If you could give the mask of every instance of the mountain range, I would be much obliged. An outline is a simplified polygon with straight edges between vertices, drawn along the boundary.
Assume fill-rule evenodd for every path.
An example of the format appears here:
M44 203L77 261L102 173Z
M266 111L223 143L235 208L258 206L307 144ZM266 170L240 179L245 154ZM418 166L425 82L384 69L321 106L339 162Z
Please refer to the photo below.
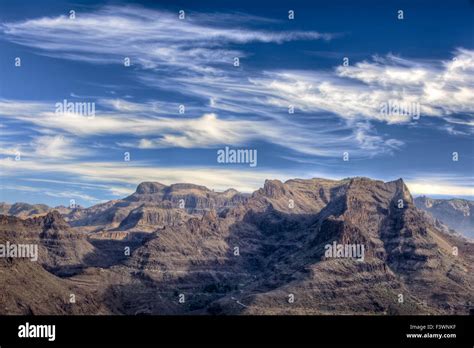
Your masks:
M414 200L402 179L386 182L359 177L340 180L316 179L266 180L264 186L251 194L243 194L231 189L223 192L215 192L205 187L191 184L164 185L156 182L142 182L131 196L85 208L50 207L20 203L0 206L0 243L35 243L39 245L39 262L16 258L0 258L0 280L4 286L0 298L0 314L329 314L468 314L473 311L474 289L474 243L460 233L472 230L471 201L448 202L421 197ZM362 246L365 255L362 260L342 254L328 256L327 250L332 244L343 247Z
M435 199L424 196L414 198L415 206L427 212L440 222L446 225L450 228L471 238L474 238L474 201L463 199Z

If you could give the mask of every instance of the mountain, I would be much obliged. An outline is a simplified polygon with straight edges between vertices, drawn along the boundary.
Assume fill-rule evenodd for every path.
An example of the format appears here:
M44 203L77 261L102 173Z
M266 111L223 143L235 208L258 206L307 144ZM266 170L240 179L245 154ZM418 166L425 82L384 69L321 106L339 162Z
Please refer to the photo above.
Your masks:
M435 199L424 196L415 198L415 205L419 208L431 214L434 218L439 220L450 228L471 238L474 238L474 201L463 199Z
M9 245L38 245L38 261L32 261L28 258L0 257L0 280L2 287L0 299L0 314L42 314L47 313L66 314L106 313L107 309L101 309L101 304L96 301L93 296L86 291L79 289L70 281L57 275L68 273L68 266L76 266L84 261L84 257L92 251L93 247L85 239L71 234L66 223L56 211L42 217L38 217L22 220L16 217L0 215L0 245L4 246ZM77 305L70 303L71 294L83 301L78 301ZM54 274L56 270L59 274Z
M28 241L28 244L37 244L39 249L39 255L38 262L43 265L46 269L53 270L64 271L66 267L82 266L87 255L94 251L94 247L87 240L87 236L73 232L69 226L57 211L52 211L43 216L36 217L23 220L15 217L0 215L0 233L12 237L16 240Z
M34 219L24 220L44 228L51 225L66 233L67 238L73 241L73 235L87 236L93 249L81 257L82 270L66 275L56 272L83 293L94 296L95 301L90 313L141 314L468 314L474 299L474 243L440 227L425 212L416 208L412 196L402 179L386 182L364 178L350 178L338 181L314 178L309 180L297 179L285 181L267 180L262 188L249 195L243 195L233 190L218 193L201 186L189 184L164 185L157 183L143 183L128 197L81 210L81 217L69 223L55 215L53 225L46 223L33 223ZM341 246L341 253L327 254L332 247ZM346 255L343 250L360 250L358 255ZM43 314L54 314L50 307L44 307ZM12 230L16 220L4 223ZM43 268L49 270L47 262Z
M11 205L0 201L0 214L4 215L8 215L17 216L23 218L40 215L47 213L51 209L47 205L43 204L35 204L33 205L25 203L16 203Z
M208 214L188 220L183 226L162 229L134 253L127 265L142 270L142 276L148 281L135 284L153 300L137 309L155 313L163 307L176 302L174 293L165 295L170 286L191 295L190 302L185 310L177 304L171 310L180 313L203 308L212 313L279 314L392 313L408 314L419 313L466 313L466 305L472 298L472 259L452 255L453 247L472 249L472 245L436 229L413 204L412 198L402 180L387 183L360 178L341 181L314 180L267 181L262 189L255 192L246 203L217 214ZM345 259L324 259L324 246L333 242L345 244L364 244L367 250L364 262ZM120 292L128 304L133 295L126 289ZM297 300L292 304L287 303L288 294L293 294ZM396 302L400 293L405 297L401 306ZM239 247L239 256L233 255L234 247ZM399 198L404 202L403 208L398 208Z
M72 226L85 228L108 235L117 231L124 231L128 234L153 232L156 228L183 222L194 215L200 215L209 210L221 210L246 200L246 196L234 190L228 190L224 192L215 192L205 187L191 184L175 184L168 186L155 182L145 182L138 185L135 193L123 199L111 201L88 208L74 211L64 216Z

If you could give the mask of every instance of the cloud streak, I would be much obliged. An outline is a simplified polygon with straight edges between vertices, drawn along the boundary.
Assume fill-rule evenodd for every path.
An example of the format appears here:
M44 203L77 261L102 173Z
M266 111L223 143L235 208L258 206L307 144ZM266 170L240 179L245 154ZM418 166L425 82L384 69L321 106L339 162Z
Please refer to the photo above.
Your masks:
M69 59L108 63L112 62L121 63L124 57L130 57L133 64L137 64L144 68L163 70L163 68L183 69L206 73L217 73L216 66L223 65L232 66L234 56L244 56L243 52L227 47L233 44L245 44L254 42L279 44L296 40L331 40L336 34L308 31L271 31L239 28L239 23L234 23L237 18L245 20L244 16L235 16L233 26L229 26L228 15L214 15L212 23L204 15L189 16L181 21L176 13L147 9L131 6L107 6L93 13L78 13L74 20L66 16L46 17L15 22L4 23L1 28L7 39L19 44L40 49L43 54ZM258 22L265 22L265 19L253 18Z
M0 114L4 118L31 124L38 132L47 134L35 139L37 154L60 157L74 154L79 157L88 153L77 146L63 134L85 139L105 135L131 135L137 139L132 141L118 141L118 145L127 148L155 149L175 147L180 148L215 148L224 145L250 145L256 142L264 142L280 146L292 152L325 157L341 157L343 152L350 149L351 153L358 156L371 156L395 150L404 143L393 139L385 140L380 136L367 124L358 123L356 127L349 127L330 119L320 119L318 123L313 125L305 125L297 120L258 118L260 119L232 118L221 118L212 112L198 117L166 116L154 116L147 112L139 113L139 106L119 108L120 111L99 111L93 119L69 113L56 113L52 111L54 103L33 103L31 108L26 102L7 100L0 100ZM56 149L48 148L54 145ZM316 136L318 141L313 141Z
M403 59L390 55L383 58L376 57L371 61L358 62L353 66L337 67L333 73L318 71L291 71L267 72L266 76L251 80L253 87L266 91L266 97L261 101L282 108L292 104L306 112L331 112L349 121L363 119L383 122L390 124L409 123L413 121L412 115L382 112L382 106L390 101L407 106L417 103L420 105L420 117L439 117L447 122L460 124L472 121L474 108L474 50L459 49L451 61L425 62Z

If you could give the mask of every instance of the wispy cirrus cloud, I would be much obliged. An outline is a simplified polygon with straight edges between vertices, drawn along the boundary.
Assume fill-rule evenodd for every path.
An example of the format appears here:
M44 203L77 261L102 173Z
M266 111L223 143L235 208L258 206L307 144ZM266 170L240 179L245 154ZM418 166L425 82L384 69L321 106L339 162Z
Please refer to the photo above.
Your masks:
M248 23L248 18L244 15L230 16L234 19L229 22L229 14L213 14L211 22L208 14L187 15L186 19L180 20L177 13L149 9L133 6L106 6L93 13L77 13L76 18L71 20L68 16L46 17L15 22L4 23L1 28L7 39L19 44L40 49L43 54L69 59L108 63L114 62L121 63L124 57L130 57L133 64L137 64L144 68L160 70L174 68L184 69L184 73L188 71L211 73L218 72L215 67L223 64L231 66L235 56L244 56L243 52L227 46L233 44L244 44L253 42L270 43L281 43L296 40L331 40L336 34L311 31L272 31L256 29L239 28L239 23ZM265 22L269 19L252 17L253 22Z
M73 140L68 138L63 135L57 135L49 136L41 136L35 137L30 145L34 152L33 151L32 155L38 158L49 159L70 159L86 155L89 151L85 149L78 147Z
M149 71L138 75L143 83L158 88L205 99L210 109L220 114L220 117L194 115L195 119L174 120L170 118L170 105L156 104L153 111L162 110L164 118L151 119L142 115L149 112L150 103L140 103L115 99L103 99L102 104L114 109L115 113L105 114L90 123L82 119L60 118L51 123L52 127L82 136L102 134L118 134L126 129L140 137L125 144L139 148L186 147L207 147L223 143L225 137L231 145L259 137L302 153L327 156L339 156L343 148L365 151L366 155L389 154L404 144L402 140L381 136L366 122L407 123L412 119L409 115L385 114L381 112L381 104L393 100L403 105L419 103L422 116L439 117L461 129L466 124L468 116L456 113L472 113L474 106L471 96L474 92L473 75L474 68L473 51L460 49L452 61L416 61L389 55L330 70L266 70L259 72L233 69L232 64L234 56L246 56L243 46L236 51L235 45L257 42L264 43L280 43L296 40L329 40L337 35L328 33L292 31L268 31L257 29L239 29L238 22L244 20L246 16L231 16L233 20L229 21L224 14L196 14L180 21L178 14L136 7L120 7L108 6L91 13L79 13L74 21L66 16L47 17L3 24L2 29L5 39L38 49L40 53L70 59L122 63L123 57L129 56L137 67ZM313 135L321 139L317 148L302 139ZM38 125L53 118L45 112L36 120L28 119ZM292 117L286 112L289 105L293 105L299 114ZM231 114L240 114L240 121L224 119ZM343 122L320 116L328 113L337 116ZM450 126L450 134L464 132ZM160 132L160 137L146 137L153 132ZM130 112L142 114L131 119ZM257 122L255 116L263 118ZM282 137L283 130L288 134ZM271 119L270 128L266 127ZM266 20L257 18L257 22Z
M141 75L142 81L153 86L195 96L206 97L212 107L231 112L259 112L269 115L268 105L285 109L290 103L305 113L330 112L346 120L364 119L394 123L405 123L410 121L410 117L405 115L388 115L380 112L381 104L393 100L401 104L420 103L422 116L440 117L451 123L466 124L466 118L455 113L472 113L474 109L473 95L474 91L474 51L460 48L451 61L413 60L390 54L386 56L374 56L371 61L362 61L346 67L340 66L333 71L321 70L291 70L267 69L261 72L235 71L232 66L234 57L248 55L243 46L236 49L235 45L251 43L281 43L297 40L330 40L338 35L333 33L321 33L313 31L272 31L239 27L239 21L245 23L245 15L205 14L193 14L180 21L178 14L132 6L119 7L107 6L94 12L78 13L76 19L70 19L66 16L46 17L2 24L1 31L7 40L38 49L40 53L68 59L98 61L121 64L124 57L130 57L137 67L157 73ZM116 107L139 109L143 106L124 103ZM268 19L256 17L252 21L263 24Z
M140 79L148 85L161 88L166 84L168 88L190 96L198 96L208 101L208 106L223 113L252 114L290 124L304 124L306 128L317 124L329 114L341 119L353 128L366 127L362 121L379 122L386 124L407 124L423 126L431 119L438 120L450 125L446 130L451 134L467 134L473 131L472 125L474 121L474 71L474 50L457 49L451 60L413 60L402 58L389 54L385 57L375 56L372 60L359 62L347 67L339 66L331 70L265 70L259 73L247 74L239 74L229 73L224 76L190 77L174 77L166 83L150 74L141 74ZM383 108L390 103L396 104L401 108L419 107L419 120L414 121L413 114L401 112L385 112ZM296 110L294 115L288 115L287 109L290 105ZM395 143L390 139L386 139L388 144ZM355 131L361 133L364 129Z
M101 200L93 196L86 194L81 191L70 191L62 189L62 190L53 190L45 188L41 188L36 186L18 185L12 185L7 187L4 187L1 189L8 190L18 191L30 193L35 193L51 197L60 198L64 198L65 200L74 199L81 199L87 202L96 203Z
M325 120L321 118L317 124L308 125L297 120L260 118L240 118L220 117L212 112L198 117L159 116L149 112L140 113L138 104L110 111L97 112L93 119L69 113L57 113L52 110L55 103L33 103L34 107L28 107L27 102L6 100L0 100L0 114L6 120L20 121L32 125L37 132L45 134L40 137L41 141L35 140L39 147L37 150L43 155L60 156L67 154L86 155L86 150L74 147L74 142L62 134L66 134L82 139L104 135L130 135L136 140L116 141L119 146L144 149L177 147L182 148L214 148L224 145L243 145L248 146L254 142L264 142L280 146L293 152L324 157L341 157L343 152L350 149L353 155L365 157L393 151L404 143L395 139L385 139L377 134L368 124L357 123L357 127L350 127L329 118ZM46 148L54 145L58 147L57 152Z
M459 49L451 61L421 61L404 59L391 55L382 58L377 56L371 61L363 61L352 66L338 67L333 72L319 71L285 71L267 72L264 77L252 79L251 85L266 92L262 102L284 108L290 103L306 112L331 112L349 121L363 119L384 122L390 124L412 122L412 115L381 113L383 104L393 100L400 105L411 105L418 102L420 106L420 117L439 117L450 123L466 124L472 122L474 110L474 50Z

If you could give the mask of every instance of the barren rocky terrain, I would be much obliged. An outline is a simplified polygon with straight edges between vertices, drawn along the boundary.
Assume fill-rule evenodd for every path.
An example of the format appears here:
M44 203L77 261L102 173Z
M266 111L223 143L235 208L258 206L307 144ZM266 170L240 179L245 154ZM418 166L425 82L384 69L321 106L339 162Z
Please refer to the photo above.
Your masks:
M123 199L111 201L88 208L54 210L43 206L4 206L0 218L0 243L36 243L40 246L38 262L15 258L0 258L0 314L252 314L469 314L474 300L474 243L445 227L416 206L403 180L385 182L363 178L350 178L338 181L319 179L281 181L268 179L263 187L248 196L233 190L217 192L192 184L166 185L150 182L140 184L135 193ZM364 260L349 257L326 257L326 246L334 242L343 245L364 245ZM76 301L71 303L71 293Z

